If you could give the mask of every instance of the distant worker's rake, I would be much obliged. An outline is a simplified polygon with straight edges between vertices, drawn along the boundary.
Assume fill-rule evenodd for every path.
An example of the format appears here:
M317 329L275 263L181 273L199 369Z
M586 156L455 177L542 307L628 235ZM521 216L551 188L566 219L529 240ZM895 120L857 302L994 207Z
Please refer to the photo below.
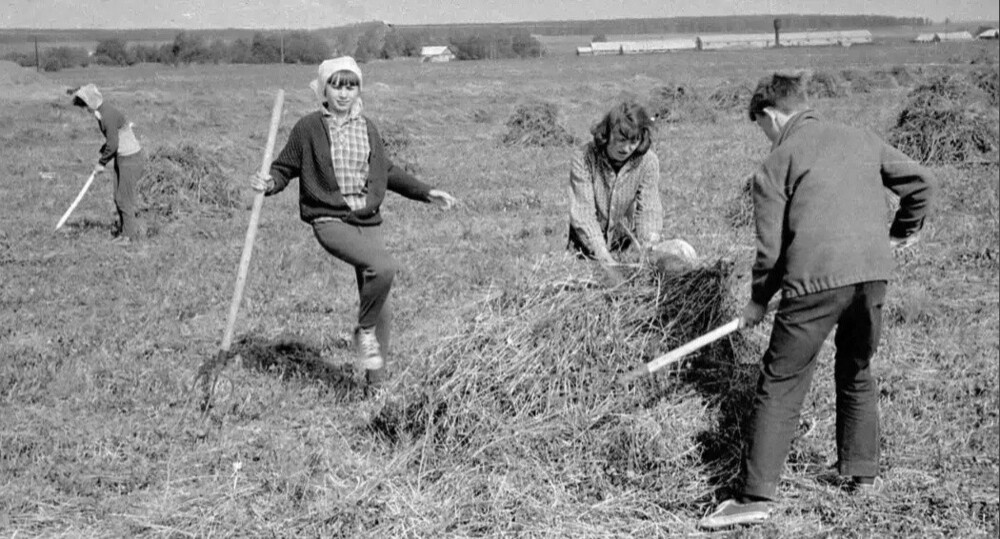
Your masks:
M231 358L230 350L232 343L236 320L245 285L264 196L264 192L257 192L255 195L234 291L221 347L217 355L209 358L202 364L196 376L192 389L201 391L201 409L206 412L211 406L213 398L220 383L220 374ZM266 174L270 167L282 110L284 91L279 89L274 101L266 147L260 170L260 175Z

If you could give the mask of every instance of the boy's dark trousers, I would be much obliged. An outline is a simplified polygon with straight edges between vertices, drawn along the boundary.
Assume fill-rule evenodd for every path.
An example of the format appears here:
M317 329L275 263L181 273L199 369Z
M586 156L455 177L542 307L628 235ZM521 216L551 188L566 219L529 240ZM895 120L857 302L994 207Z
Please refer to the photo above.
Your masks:
M802 405L809 388L821 346L835 325L836 440L838 449L838 470L840 474L852 476L876 476L878 472L879 442L878 391L869 366L877 347L881 331L882 308L886 290L886 281L870 281L782 300L776 315L768 350L764 354L754 400L747 450L744 459L743 494L774 500L782 469L798 426Z

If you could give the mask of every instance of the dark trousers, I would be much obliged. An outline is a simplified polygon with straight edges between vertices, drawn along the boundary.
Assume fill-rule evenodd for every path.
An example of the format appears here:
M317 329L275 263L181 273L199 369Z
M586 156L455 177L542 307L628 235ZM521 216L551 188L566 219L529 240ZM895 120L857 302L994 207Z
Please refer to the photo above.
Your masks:
M399 265L385 248L381 226L357 226L345 223L339 220L328 220L313 223L313 230L317 239L324 249L337 258L354 266L360 299L359 305L358 324L360 328L374 328L383 354L389 353L391 335L391 311L388 300L389 292Z
M838 470L841 475L874 476L878 474L879 440L878 391L869 363L877 348L881 331L882 308L886 290L886 281L872 281L782 300L776 315L768 350L764 354L754 400L747 451L744 457L744 494L771 499L775 497L781 472L798 425L802 406L810 385L821 346L835 325L836 440L838 451Z
M118 227L121 234L133 240L138 239L140 232L140 227L138 217L138 208L136 200L137 186L143 172L145 161L145 157L141 151L139 153L127 156L116 156L114 167L115 176L114 199L118 215Z

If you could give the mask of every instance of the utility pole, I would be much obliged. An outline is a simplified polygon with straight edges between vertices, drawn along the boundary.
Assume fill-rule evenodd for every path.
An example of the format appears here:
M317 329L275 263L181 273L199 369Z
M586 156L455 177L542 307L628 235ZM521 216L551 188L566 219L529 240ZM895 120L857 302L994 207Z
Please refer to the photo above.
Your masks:
M285 56L284 55L284 34L283 30L279 30L280 42L280 63L282 64L286 63L284 61Z
M36 72L40 72L41 70L39 53L38 40L37 36L34 36L34 48L35 54Z

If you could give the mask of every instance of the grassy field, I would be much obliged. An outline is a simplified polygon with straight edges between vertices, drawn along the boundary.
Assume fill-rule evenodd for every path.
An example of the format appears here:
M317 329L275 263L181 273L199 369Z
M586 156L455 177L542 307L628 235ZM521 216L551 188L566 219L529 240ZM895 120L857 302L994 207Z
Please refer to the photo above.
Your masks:
M93 118L63 102L12 99L0 112L0 167L0 535L7 537L676 537L698 535L695 524L720 498L738 470L739 431L768 324L709 353L714 363L693 362L631 389L610 389L607 371L572 377L575 393L555 391L561 370L606 359L612 372L637 366L665 348L655 336L626 334L602 324L611 313L636 314L652 284L635 277L622 296L555 286L593 273L564 255L569 148L505 146L498 143L517 104L539 98L558 104L567 130L580 140L613 100L626 93L646 98L658 88L684 85L705 93L722 84L750 83L771 70L800 66L830 72L904 67L916 75L969 70L971 60L997 62L995 42L921 47L912 45L453 63L377 62L365 64L365 106L419 177L459 197L460 207L447 213L391 195L383 207L388 245L403 267L393 291L396 318L390 387L391 403L437 402L440 422L417 428L386 428L383 403L366 399L344 374L319 367L317 357L347 361L357 299L353 271L325 254L298 218L296 186L265 203L237 331L243 365L228 365L215 405L202 415L189 389L193 376L219 349L249 214L248 178L259 167L275 91L287 90L278 148L296 119L313 109L310 66L138 66L60 71L49 78L60 86L95 82L134 121L137 134L151 156L187 156L187 164L142 183L150 238L137 247L109 245L114 210L108 173L96 182L61 234L51 230L82 185L103 142ZM876 360L883 416L885 497L855 500L827 477L835 459L831 343L825 349L784 476L777 516L765 525L717 534L735 537L996 537L998 532L1000 295L998 163L935 167L942 190L920 245L900 257L897 278L890 287L883 344ZM746 301L753 232L730 218L742 184L769 146L740 108L688 115L658 128L655 149L661 160L666 235L690 241L706 261L731 260L736 271L716 298L726 310ZM830 118L888 133L913 83L814 102ZM495 394L545 407L490 415Z

